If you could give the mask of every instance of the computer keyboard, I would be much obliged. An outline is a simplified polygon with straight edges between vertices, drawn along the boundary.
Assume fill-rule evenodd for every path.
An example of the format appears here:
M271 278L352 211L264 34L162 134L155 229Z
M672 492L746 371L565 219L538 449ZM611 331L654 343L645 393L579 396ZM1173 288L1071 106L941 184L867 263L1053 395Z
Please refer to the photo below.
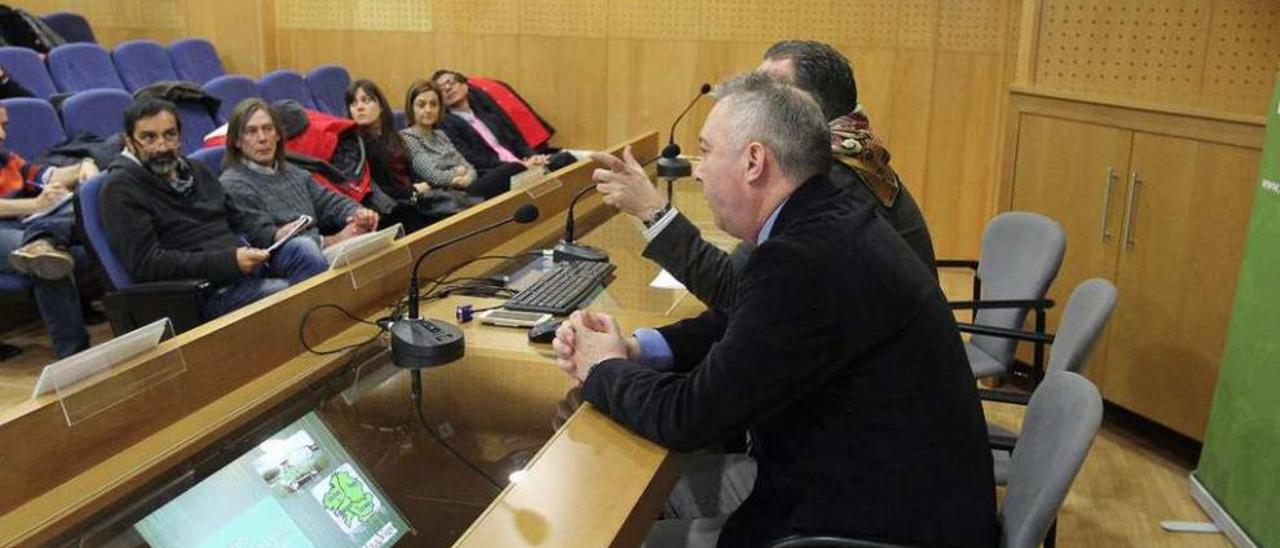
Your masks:
M513 310L550 313L561 316L566 315L581 306L600 282L616 268L614 264L607 262L577 261L566 261L557 264L529 287L507 301L504 307Z

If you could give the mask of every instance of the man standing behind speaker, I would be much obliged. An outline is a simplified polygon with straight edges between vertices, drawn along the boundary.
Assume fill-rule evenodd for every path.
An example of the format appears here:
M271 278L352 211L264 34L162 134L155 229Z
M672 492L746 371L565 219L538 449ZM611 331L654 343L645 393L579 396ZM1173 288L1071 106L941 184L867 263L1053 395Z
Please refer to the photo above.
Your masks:
M849 61L831 46L814 41L782 41L770 47L757 71L771 73L810 93L821 106L830 131L830 147L835 160L828 174L832 182L849 190L857 200L874 205L876 213L889 223L931 271L935 268L934 250L928 228L916 202L889 163L890 154L871 130L864 108L858 103L856 85ZM723 308L732 307L736 285L751 246L745 242L728 255L705 241L692 223L672 207L649 181L642 168L628 153L621 162L606 154L596 154L591 157L609 169L596 172L597 187L606 202L640 219L645 225L645 237L649 242L642 254L667 270L708 306Z
M678 451L700 449L747 430L759 472L746 480L750 496L723 506L679 513L654 527L647 543L654 546L762 546L792 534L830 534L930 546L994 546L996 538L994 484L985 421L954 318L932 272L872 209L826 177L832 158L824 146L828 135L821 111L808 94L763 74L751 74L722 85L700 136L703 159L694 171L719 228L755 245L742 269L733 309L711 309L698 317L624 338L612 317L598 312L576 312L558 329L554 347L560 367L582 383L582 396L600 410L645 437ZM732 471L710 468L723 483L741 482ZM706 469L696 465L685 472L695 474Z

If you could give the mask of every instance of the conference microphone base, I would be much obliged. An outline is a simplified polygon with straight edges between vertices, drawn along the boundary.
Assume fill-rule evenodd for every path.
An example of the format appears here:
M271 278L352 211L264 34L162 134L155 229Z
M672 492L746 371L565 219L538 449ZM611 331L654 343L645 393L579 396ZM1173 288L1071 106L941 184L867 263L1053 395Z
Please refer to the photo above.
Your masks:
M692 168L689 161L679 158L670 158L664 156L657 161L656 173L659 178L674 180L692 175Z
M600 249L595 247L562 241L553 248L553 262L562 262L568 260L572 260L598 262L608 262L608 257L607 253Z
M465 349L464 336L459 328L449 323L425 318L412 318L395 321L390 327L393 362L398 368L417 369L446 365L463 357Z

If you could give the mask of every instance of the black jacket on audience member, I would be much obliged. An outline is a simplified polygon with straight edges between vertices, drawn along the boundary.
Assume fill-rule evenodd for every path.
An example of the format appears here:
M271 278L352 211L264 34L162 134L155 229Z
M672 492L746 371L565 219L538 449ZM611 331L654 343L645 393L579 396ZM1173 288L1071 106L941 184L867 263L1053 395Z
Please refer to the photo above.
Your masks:
M984 417L953 315L932 273L905 242L868 204L858 202L822 175L806 181L786 201L766 242L751 253L737 287L737 304L731 312L717 310L659 329L675 353L670 372L616 358L596 365L582 387L586 400L644 437L677 450L693 450L748 430L759 472L750 496L728 519L719 538L719 546L759 546L793 533L834 534L935 546L995 546L997 532L992 464Z
M243 233L253 247L265 249L274 241L275 228L267 218L253 215L239 209L220 183L201 162L181 161L194 182L188 192L180 194L165 181L131 159L121 155L113 161L101 191L101 210L110 247L136 282L145 282L184 279L206 279L217 285L229 284L244 278L237 265L235 249L246 246L239 235Z
M467 96L474 113L490 130L498 141L517 157L522 159L536 154L525 142L515 125L488 95L481 91L473 88ZM486 141L463 119L446 111L439 125L459 152L479 171L496 168L502 163L499 159L498 154L491 149Z

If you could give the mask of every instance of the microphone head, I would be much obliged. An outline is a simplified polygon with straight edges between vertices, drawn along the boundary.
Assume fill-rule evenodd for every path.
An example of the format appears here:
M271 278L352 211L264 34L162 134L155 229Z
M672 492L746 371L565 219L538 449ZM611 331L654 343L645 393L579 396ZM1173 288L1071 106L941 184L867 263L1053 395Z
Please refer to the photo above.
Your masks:
M705 95L711 91L712 87L709 83L703 83L700 88L699 95Z
M681 148L676 144L672 143L664 147L660 154L664 158L673 159L679 156L681 152Z
M513 213L512 218L516 223L525 224L535 221L539 216L540 212L536 205L531 203L527 203L517 208L517 210Z

